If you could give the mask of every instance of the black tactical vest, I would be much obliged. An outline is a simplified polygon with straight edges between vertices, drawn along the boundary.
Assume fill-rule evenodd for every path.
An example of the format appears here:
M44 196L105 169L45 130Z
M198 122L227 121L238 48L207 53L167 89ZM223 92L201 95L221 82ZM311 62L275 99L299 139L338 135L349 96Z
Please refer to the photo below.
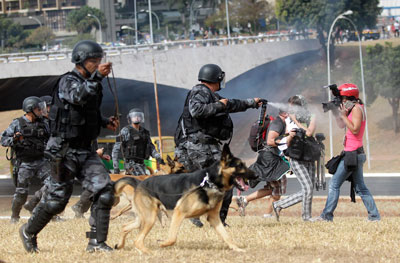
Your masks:
M53 93L53 104L51 107L49 115L50 125L50 132L53 137L60 137L69 142L69 146L73 148L90 148L92 141L96 139L100 132L101 124L100 107L102 99L102 92L96 96L90 96L85 105L74 105L60 99L58 95L59 91L59 80ZM67 74L71 74L78 77L83 82L84 80L77 74L73 72L68 72L60 77L60 79Z
M183 112L179 120L175 135L175 142L177 146L183 141L187 135L195 133L199 131L214 138L221 140L227 140L231 138L233 133L233 123L228 113L223 112L219 113L214 116L206 118L193 118L190 113L189 108L189 101L192 97L192 91L190 91L187 96L184 106ZM207 103L212 103L217 101L211 101ZM206 90L211 93L211 91L207 88ZM210 94L210 97L213 98L213 94Z
M43 120L32 122L28 122L21 116L18 120L20 127L20 131L24 140L18 142L15 146L16 157L21 160L25 162L29 162L41 159L44 155L45 146L48 140L49 136L46 126Z
M148 159L150 156L150 152L149 148L148 143L150 139L150 133L145 129L141 127L138 131L130 125L125 127L127 127L129 131L129 140L122 142L122 150L124 154L124 158L127 160L133 160L139 163L143 163L144 159Z

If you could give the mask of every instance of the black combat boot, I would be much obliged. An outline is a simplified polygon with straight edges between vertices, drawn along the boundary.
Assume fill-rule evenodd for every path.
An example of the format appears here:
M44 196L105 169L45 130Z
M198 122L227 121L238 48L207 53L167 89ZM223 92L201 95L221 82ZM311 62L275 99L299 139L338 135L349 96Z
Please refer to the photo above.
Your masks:
M45 203L39 203L39 205L35 208L31 217L26 224L21 226L19 231L21 240L26 251L31 253L40 251L38 250L36 238L38 233L46 226L53 216L53 214L49 213L45 210Z
M190 221L196 226L200 228L203 227L203 224L199 218L190 218Z
M87 190L84 190L81 195L79 201L74 205L70 208L74 211L75 215L75 218L84 218L84 213L86 213L89 209L92 204L91 198L93 193Z
M20 216L20 212L27 198L27 194L15 194L12 203L12 213L10 223L14 224L18 222L19 222Z
M37 246L37 236L26 233L26 228L27 224L28 223L24 224L20 227L19 232L20 237L23 243L23 245L26 251L30 253L35 253L39 252L39 250Z
M109 252L113 251L113 248L112 248L105 243L105 241L99 242L97 240L97 236L96 227L93 227L92 225L90 232L86 232L86 237L89 238L88 247L87 245L86 251L90 253L92 253L98 251Z

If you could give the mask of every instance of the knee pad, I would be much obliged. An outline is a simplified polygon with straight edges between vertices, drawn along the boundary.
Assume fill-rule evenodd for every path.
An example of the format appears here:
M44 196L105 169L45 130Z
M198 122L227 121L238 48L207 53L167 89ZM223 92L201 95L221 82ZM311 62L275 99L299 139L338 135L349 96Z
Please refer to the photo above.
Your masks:
M63 202L64 201L54 200L48 200L46 203L45 210L49 213L55 215L60 213L64 210L67 203Z
M98 201L97 201L99 209L110 208L113 206L114 202L114 191L112 186L107 186L106 188L101 191L98 197Z

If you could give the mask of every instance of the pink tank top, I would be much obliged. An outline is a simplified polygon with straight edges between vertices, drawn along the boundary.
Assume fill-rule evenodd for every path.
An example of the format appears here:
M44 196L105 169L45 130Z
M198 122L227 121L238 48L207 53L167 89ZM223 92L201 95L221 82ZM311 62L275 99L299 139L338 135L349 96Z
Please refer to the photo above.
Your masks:
M344 150L347 151L353 151L363 146L363 136L365 129L366 123L364 111L364 106L362 105L355 105L360 107L362 111L363 116L360 129L358 133L359 134L352 134L352 132L348 128L345 135L346 136L345 141ZM352 112L347 116L350 121L352 121Z

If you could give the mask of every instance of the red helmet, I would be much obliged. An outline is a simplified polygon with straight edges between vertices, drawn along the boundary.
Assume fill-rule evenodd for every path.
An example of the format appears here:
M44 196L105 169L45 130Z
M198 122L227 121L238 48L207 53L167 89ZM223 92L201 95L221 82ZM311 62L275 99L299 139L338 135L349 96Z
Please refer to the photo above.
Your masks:
M359 97L359 91L358 87L354 84L350 83L345 83L338 87L338 89L340 92L340 94L341 96L352 97L352 96L356 98L357 100Z

